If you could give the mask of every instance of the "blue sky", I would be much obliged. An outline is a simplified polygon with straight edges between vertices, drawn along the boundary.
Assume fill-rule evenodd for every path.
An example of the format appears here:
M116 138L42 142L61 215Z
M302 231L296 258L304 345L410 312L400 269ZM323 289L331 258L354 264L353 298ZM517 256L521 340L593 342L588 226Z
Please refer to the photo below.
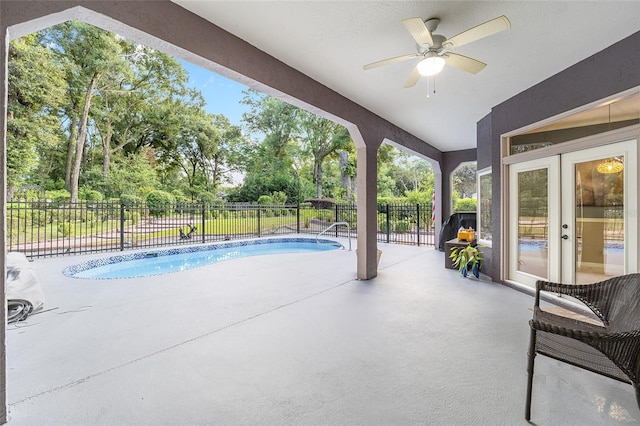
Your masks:
M239 102L243 98L242 91L247 89L247 87L234 81L184 61L178 60L189 74L190 80L190 86L200 91L204 97L207 104L205 108L207 112L214 114L221 114L226 116L233 125L241 125L242 113L246 111L247 107Z

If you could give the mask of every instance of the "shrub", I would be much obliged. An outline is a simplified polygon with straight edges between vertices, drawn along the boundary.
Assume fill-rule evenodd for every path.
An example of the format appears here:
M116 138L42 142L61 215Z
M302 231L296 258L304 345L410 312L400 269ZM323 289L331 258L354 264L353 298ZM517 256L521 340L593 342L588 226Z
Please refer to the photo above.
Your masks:
M155 217L163 217L168 216L171 210L171 206L174 202L174 197L169 193L164 191L158 190L154 190L149 193L146 198L146 202L148 206L150 216Z
M271 194L271 198L272 198L274 204L285 204L287 199L287 196L285 192L281 191L276 191Z
M32 221L33 225L38 226L44 226L50 219L47 214L48 213L44 210L34 210L32 213Z
M455 202L453 212L475 212L477 208L477 200L474 198L462 198L464 199L459 199Z
M273 198L269 195L262 195L258 198L257 202L258 204L265 205L271 205L274 203Z
M141 214L137 211L132 211L126 210L124 214L124 217L125 221L131 221L131 225L132 223L134 225L140 222Z
M140 197L134 194L128 193L123 193L120 197L120 203L124 205L126 207L132 207L140 205L142 201Z
M89 202L99 202L103 201L104 198L103 194L95 190L88 188L81 188L79 192L79 199Z
M402 232L407 232L409 231L411 226L411 222L408 220L399 220L392 223L392 228L393 228L395 232L404 233Z
M202 202L204 203L211 204L222 204L224 200L217 198L215 194L206 191L202 191L197 194L198 199Z
M66 202L70 201L71 197L70 193L66 190L62 189L60 190L51 191L47 192L47 198L56 203L65 202Z
M59 223L57 228L59 233L64 237L65 237L69 236L70 232L70 227L69 223Z

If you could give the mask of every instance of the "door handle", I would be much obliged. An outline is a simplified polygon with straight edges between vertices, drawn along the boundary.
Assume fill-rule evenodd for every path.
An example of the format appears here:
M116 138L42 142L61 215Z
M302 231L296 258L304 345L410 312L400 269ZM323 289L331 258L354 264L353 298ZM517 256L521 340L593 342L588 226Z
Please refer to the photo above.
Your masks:
M567 240L569 238L568 235L564 234L561 236L562 239Z

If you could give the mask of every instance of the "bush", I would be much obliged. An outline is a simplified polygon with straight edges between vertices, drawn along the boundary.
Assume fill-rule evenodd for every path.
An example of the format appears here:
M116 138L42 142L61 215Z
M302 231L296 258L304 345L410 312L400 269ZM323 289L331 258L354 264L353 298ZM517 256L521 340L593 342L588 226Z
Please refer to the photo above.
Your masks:
M131 211L127 210L126 212L125 210L124 217L125 221L130 221L132 225L134 225L140 222L141 214L137 211Z
M173 195L167 192L159 190L154 190L149 193L146 198L146 202L148 206L150 216L155 217L163 217L168 216L171 210L171 205L175 202Z
M392 223L392 226L395 232L403 233L409 231L411 227L411 221L407 220L399 220Z
M212 204L222 204L224 200L217 198L215 194L206 191L202 191L197 194L198 199L203 203Z
M66 190L62 189L60 190L51 191L47 192L47 198L56 203L65 202L66 202L70 201L71 197L70 193Z
M99 202L103 201L104 197L102 193L98 192L98 191L87 188L81 188L79 192L79 199L89 202Z
M274 204L285 204L287 199L287 196L285 192L281 191L274 191L271 195Z
M67 223L59 223L57 228L58 232L59 233L64 237L65 237L69 236L70 232L70 225Z
M273 198L269 195L262 195L258 198L257 202L258 204L265 205L271 205L275 202L273 202Z
M34 226L43 226L51 219L45 210L34 210L32 213L32 222Z
M142 200L139 196L133 194L127 193L123 193L120 197L120 203L124 205L126 207L132 207L140 205Z
M453 212L475 212L477 208L477 200L474 198L462 198L464 199L459 199L455 202Z

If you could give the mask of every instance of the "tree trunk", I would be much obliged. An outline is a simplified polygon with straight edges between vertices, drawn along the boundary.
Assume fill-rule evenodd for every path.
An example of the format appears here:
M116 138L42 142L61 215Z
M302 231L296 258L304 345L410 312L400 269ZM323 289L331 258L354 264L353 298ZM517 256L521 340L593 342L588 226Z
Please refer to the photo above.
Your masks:
M314 165L314 179L316 186L316 197L318 198L322 198L322 172L321 163L319 162L315 162Z
M82 114L80 122L78 137L76 145L75 159L71 177L71 203L78 202L79 178L87 132L87 126L90 106L94 88L99 78L99 73L94 73L86 92L85 100Z
M341 151L339 154L339 164L341 175L341 186L344 192L346 201L351 202L353 201L352 196L352 176L348 173L347 168L349 160L348 155L350 154L346 151Z
M77 121L77 117L76 110L77 104L74 104L73 109L71 120L69 127L69 137L67 151L67 157L65 173L65 189L71 192L71 180L73 165L73 158L75 150L76 139Z
M15 186L12 184L7 184L6 189L6 200L7 202L11 202L13 199L15 190Z
M110 169L111 143L113 132L113 120L107 117L105 124L105 133L102 139L103 159L103 176L105 184L108 188L109 173ZM105 108L108 113L109 110L109 103L108 98L109 97L105 96Z

